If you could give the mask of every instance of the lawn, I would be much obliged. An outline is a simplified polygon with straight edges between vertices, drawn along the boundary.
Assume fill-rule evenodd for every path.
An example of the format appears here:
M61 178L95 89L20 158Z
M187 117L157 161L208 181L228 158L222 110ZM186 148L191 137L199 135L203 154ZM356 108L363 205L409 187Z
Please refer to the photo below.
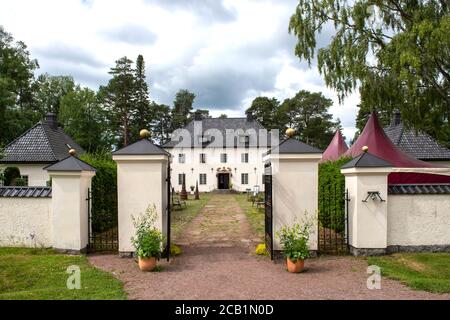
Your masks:
M370 265L378 265L381 269L382 275L392 279L399 280L403 283L414 289L438 293L450 293L450 253L404 253L380 257L369 257L368 261Z
M126 295L123 289L122 283L110 274L99 270L89 264L85 256L74 256L59 254L49 249L2 248L0 248L0 300L11 299L43 299L48 300L83 299L126 299ZM80 269L81 289L77 289L69 290L66 285L67 281L70 276L66 271L69 266L78 266Z
M265 224L265 220L264 207L257 208L252 206L252 202L247 200L247 194L236 194L235 197L236 200L244 211L255 235L263 241L264 240Z
M186 209L183 205L182 209L176 208L172 209L171 214L171 235L174 240L178 239L182 232L185 225L189 223L192 219L196 217L201 210L207 203L211 198L211 194L207 193L200 193L200 200L193 200L194 195L189 195L190 199L186 201L187 203Z

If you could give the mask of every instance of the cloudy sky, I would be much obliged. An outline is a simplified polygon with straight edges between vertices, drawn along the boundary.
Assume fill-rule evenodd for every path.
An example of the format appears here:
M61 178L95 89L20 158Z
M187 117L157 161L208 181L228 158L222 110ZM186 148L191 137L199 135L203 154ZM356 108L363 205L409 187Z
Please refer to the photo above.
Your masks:
M358 94L352 95L339 106L335 92L326 87L314 64L310 67L294 55L295 37L287 33L289 19L295 8L297 0L89 0L0 0L0 24L17 39L25 42L40 65L40 72L47 72L53 75L72 75L77 82L95 89L109 80L108 70L120 56L127 56L134 61L138 54L143 54L147 65L147 75L150 86L152 100L171 105L175 94L181 88L186 88L197 95L194 107L209 109L214 117L224 113L230 116L242 116L256 96L265 95L282 100L292 96L299 90L321 91L336 102L331 110L335 118L341 118L347 139L353 137ZM319 43L325 44L334 30L328 29L320 36Z

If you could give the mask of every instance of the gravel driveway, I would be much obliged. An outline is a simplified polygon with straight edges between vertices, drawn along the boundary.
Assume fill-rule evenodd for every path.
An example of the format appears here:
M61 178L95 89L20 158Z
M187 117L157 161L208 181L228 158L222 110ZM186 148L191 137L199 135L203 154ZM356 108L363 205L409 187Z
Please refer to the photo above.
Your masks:
M140 272L135 260L122 258L116 255L95 255L89 257L90 262L101 269L111 272L124 283L130 299L268 299L272 300L305 299L450 299L450 294L441 295L412 290L396 281L382 279L381 290L368 290L366 284L368 275L366 273L367 264L364 259L347 256L343 257L323 257L307 260L305 273L291 274L286 271L283 262L274 263L267 258L253 255L254 238L251 234L248 223L240 207L231 195L214 195L208 204L186 229L181 238L183 254L173 258L170 262L160 261L163 271L147 273ZM234 225L240 225L234 229L229 227Z

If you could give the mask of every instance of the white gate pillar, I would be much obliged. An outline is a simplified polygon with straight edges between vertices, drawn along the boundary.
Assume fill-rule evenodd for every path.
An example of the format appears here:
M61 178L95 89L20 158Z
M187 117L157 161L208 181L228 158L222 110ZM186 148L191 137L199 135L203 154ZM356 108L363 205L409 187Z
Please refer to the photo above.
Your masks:
M322 157L322 151L297 140L290 138L282 142L279 146L272 149L269 156L266 161L270 161L272 168L272 202L273 218L274 250L278 251L282 249L278 240L275 236L276 232L285 226L291 226L295 223L310 222L312 226L309 243L310 251L317 251L317 224L318 202L318 164Z
M387 179L388 175L392 170L392 164L367 152L368 148L364 148L364 153L350 161L341 168L341 172L345 177L345 185L348 190L348 194L350 199L347 203L348 207L348 235L350 251L353 255L377 255L386 253L387 241L387 219L388 183Z
M118 219L119 243L119 253L124 256L128 256L135 251L131 243L131 237L134 236L135 231L132 220L132 216L137 216L144 213L149 206L155 205L158 215L157 227L162 231L163 235L167 235L167 207L169 204L169 200L167 196L167 171L170 158L170 154L158 146L155 145L146 138L143 138L135 143L113 153L113 159L117 164Z
M45 168L49 173L52 183L52 201L53 223L52 227L53 233L53 249L71 253L78 253L85 252L88 242L88 230L89 226L88 217L89 216L87 200L88 196L88 191L91 187L92 176L95 176L95 169L86 163L71 155L67 158L55 164L49 166Z

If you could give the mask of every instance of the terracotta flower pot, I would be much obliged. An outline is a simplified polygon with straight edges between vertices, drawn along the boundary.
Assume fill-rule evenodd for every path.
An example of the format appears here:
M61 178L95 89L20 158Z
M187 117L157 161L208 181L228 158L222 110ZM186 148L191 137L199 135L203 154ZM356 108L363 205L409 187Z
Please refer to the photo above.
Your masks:
M155 269L156 265L156 259L155 257L147 258L143 258L139 257L138 262L139 260L139 267L141 271L151 271Z
M294 273L299 273L303 271L304 267L304 260L298 259L295 263L293 262L288 258L287 259L287 268L289 272Z

